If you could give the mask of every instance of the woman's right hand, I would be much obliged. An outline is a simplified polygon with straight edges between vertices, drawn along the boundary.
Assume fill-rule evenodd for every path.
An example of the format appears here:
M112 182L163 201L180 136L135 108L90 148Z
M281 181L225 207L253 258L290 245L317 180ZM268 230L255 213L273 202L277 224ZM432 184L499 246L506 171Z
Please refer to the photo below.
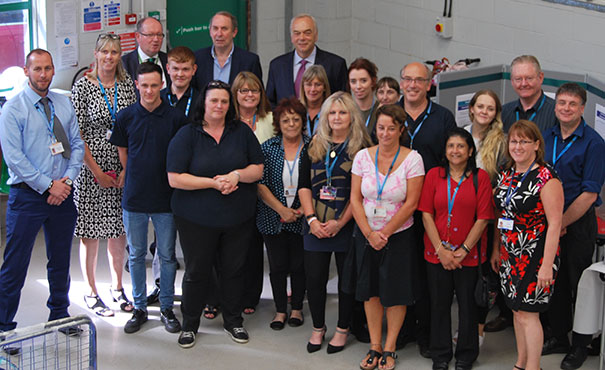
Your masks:
M119 187L119 183L117 179L115 179L111 176L103 172L97 176L95 176L101 188L104 188Z
M331 237L328 234L321 225L321 223L317 220L315 220L311 222L310 227L310 233L319 239Z
M293 222L297 220L299 216L299 211L296 210L291 208L286 207L282 207L280 211L277 213L279 214L281 219L280 221L284 223L289 223Z
M444 269L449 270L454 270L463 267L460 263L456 258L453 251L441 247L437 253L437 255Z
M498 248L494 248L490 259L490 263L493 271L497 273L499 272L500 262L500 252Z
M368 236L367 240L372 248L376 250L380 250L384 248L388 242L388 238L381 233L383 232L377 231L372 231Z

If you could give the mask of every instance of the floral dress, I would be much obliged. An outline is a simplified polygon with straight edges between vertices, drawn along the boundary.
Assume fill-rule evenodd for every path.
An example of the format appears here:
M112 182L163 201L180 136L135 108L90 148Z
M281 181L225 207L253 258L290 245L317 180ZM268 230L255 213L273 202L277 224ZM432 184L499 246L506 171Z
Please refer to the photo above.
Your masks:
M553 291L554 282L549 287L537 288L537 275L543 259L546 234L548 225L540 193L543 187L549 180L558 178L552 166L546 165L533 169L523 181L519 189L518 184L524 174L515 172L512 168L501 172L498 177L498 185L494 194L498 217L514 220L514 225L512 230L501 229L501 240L500 257L501 261L500 272L501 288L508 306L513 310L519 310L531 312L542 312L546 310ZM553 265L553 277L556 277L559 265L559 250L557 250ZM506 195L512 180L514 193L509 204L505 204Z

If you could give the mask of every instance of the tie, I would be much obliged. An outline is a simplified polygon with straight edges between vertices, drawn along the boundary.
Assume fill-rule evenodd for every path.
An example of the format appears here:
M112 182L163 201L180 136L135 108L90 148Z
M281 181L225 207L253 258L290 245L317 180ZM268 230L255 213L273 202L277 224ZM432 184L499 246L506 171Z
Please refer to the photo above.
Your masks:
M56 113L54 119L53 132L55 137L58 141L62 143L64 151L63 150L62 156L69 160L71 152L71 148L65 132L63 127ZM51 112L48 101L48 97L44 97L40 99L40 101L44 108L45 113L49 123L51 119Z
M295 81L295 93L297 98L300 98L300 90L302 79L303 73L304 75L306 65L308 61L303 59L300 63L301 65L297 73Z
M157 58L155 58L151 57L153 58L148 58L147 61L148 62L155 64L155 59Z

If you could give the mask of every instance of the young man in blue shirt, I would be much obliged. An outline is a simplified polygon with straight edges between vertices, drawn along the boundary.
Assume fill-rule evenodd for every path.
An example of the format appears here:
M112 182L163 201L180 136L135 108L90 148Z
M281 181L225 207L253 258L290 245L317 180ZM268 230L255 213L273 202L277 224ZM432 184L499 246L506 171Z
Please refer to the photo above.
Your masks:
M132 317L123 328L126 333L135 333L147 319L146 272L145 259L149 218L152 221L157 238L156 252L160 260L160 297L161 319L167 331L175 333L180 331L180 324L173 312L174 286L177 263L175 253L176 231L170 205L172 190L168 183L166 172L166 155L169 142L185 121L184 115L159 98L162 85L162 69L155 64L145 62L138 67L136 85L140 95L140 101L119 112L110 141L117 146L121 163L125 170L124 191L122 202L124 223L129 247L129 264L132 281L135 310Z

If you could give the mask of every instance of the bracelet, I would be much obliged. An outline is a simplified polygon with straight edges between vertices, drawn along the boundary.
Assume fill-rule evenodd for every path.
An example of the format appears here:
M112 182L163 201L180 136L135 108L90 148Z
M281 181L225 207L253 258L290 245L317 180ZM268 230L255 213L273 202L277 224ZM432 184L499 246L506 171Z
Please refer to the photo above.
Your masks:
M310 214L305 216L307 220L308 220L313 217L316 217L316 214L314 213Z
M307 219L307 222L309 226L310 226L312 222L318 220L317 217L313 216L311 218Z
M465 250L468 253L466 254L470 254L470 249L463 243L461 246L461 248Z
M236 170L233 170L232 173L236 174L238 177L238 182L239 182L241 177L240 173Z
M442 246L442 244L439 244L438 248L436 248L435 254L439 254L438 253Z

